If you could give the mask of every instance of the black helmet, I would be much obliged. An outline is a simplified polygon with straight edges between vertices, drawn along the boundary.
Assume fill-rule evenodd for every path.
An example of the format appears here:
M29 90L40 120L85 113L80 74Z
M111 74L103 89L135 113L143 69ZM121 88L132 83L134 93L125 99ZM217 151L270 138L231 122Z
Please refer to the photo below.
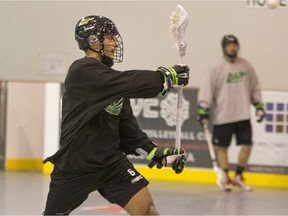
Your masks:
M101 16L89 15L91 16L86 16L77 22L75 29L75 38L78 43L80 49L83 50L91 49L90 45L91 41L95 42L100 41L98 42L103 43L104 39L104 35L112 35L114 38L118 46L114 52L114 58L109 61L112 61L112 66L114 62L123 62L123 44L122 39L114 23L109 19L105 17ZM101 47L100 53L103 59L103 64L107 60L110 60L104 54L103 45Z
M239 47L239 43L237 38L233 35L224 35L224 36L221 43L223 49L227 44L231 43L234 43L238 45Z

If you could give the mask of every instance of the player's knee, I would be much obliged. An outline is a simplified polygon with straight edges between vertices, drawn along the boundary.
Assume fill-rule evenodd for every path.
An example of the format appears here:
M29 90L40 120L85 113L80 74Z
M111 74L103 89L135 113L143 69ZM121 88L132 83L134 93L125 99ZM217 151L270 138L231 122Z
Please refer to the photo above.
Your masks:
M147 187L144 187L133 196L129 201L124 208L129 214L134 215L158 215L158 213L153 203L153 201L149 191L148 191ZM141 205L138 204L141 203Z
M152 206L151 204L147 215L159 215L158 211L157 211L155 206L152 204Z
M245 145L241 145L242 150L248 153L249 152L251 151L252 147L252 145L247 145L249 144Z
M149 199L144 205L143 204L141 210L139 207L139 212L141 212L141 215L159 215L158 211L157 211L155 206L152 200L153 199Z
M228 147L221 147L217 146L217 152L220 153L227 153L228 151Z

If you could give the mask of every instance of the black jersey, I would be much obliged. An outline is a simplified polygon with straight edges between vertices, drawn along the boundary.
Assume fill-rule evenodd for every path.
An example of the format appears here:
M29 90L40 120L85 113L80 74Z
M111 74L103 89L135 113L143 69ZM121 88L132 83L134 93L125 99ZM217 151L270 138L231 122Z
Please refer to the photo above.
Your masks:
M123 72L115 70L92 58L85 57L72 63L70 67L64 83L65 90L62 99L62 115L60 145L60 149L53 155L44 160L44 162L49 161L62 170L69 171L85 172L117 162L127 154L137 154L135 150L151 143L151 141L144 132L140 130L131 108L129 98L147 98L157 96L161 90L163 85L163 77L161 73L147 70L132 70Z

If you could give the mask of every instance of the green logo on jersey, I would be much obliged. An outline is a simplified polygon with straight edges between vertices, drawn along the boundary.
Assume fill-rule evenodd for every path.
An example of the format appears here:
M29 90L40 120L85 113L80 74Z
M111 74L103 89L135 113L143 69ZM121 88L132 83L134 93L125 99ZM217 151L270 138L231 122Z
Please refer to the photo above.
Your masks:
M116 101L112 103L108 106L105 109L105 111L113 115L119 115L120 112L123 106L123 98L122 98L118 101Z
M239 72L229 72L226 82L227 83L237 83L242 82L244 76L248 74L247 73L242 71L237 71Z

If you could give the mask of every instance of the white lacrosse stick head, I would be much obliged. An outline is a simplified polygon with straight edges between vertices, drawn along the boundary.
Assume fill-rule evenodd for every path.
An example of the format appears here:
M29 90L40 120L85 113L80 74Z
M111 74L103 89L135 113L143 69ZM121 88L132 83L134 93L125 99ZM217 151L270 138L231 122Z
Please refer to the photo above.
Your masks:
M173 11L170 17L171 25L169 29L170 33L174 40L174 45L179 52L180 57L181 56L184 56L186 52L186 48L187 46L186 42L185 37L186 28L188 24L188 14L186 10L180 5L177 5L177 6L174 12Z

